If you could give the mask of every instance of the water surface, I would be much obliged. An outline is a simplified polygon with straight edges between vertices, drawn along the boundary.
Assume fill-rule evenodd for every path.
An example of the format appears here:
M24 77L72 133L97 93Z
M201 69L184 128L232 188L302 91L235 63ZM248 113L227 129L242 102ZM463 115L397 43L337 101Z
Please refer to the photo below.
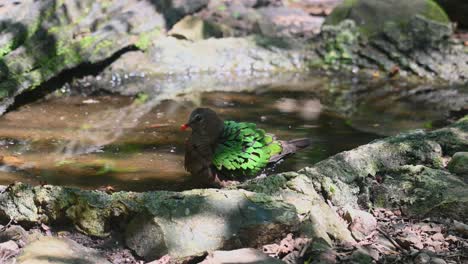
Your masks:
M208 92L173 100L166 100L157 104L146 104L147 98L141 96L131 97L112 95L89 96L71 95L52 95L40 101L23 106L0 117L0 153L3 157L3 164L0 168L0 184L7 184L17 181L28 182L34 184L53 184L93 189L108 185L119 190L181 190L196 186L196 179L191 179L183 167L184 142L189 133L179 131L180 124L185 123L190 111L197 106L211 107L225 119L251 122L285 140L306 137L311 138L312 146L296 154L276 168L278 172L301 169L342 151L351 149L381 137L388 126L393 133L413 128L422 128L432 116L422 118L397 112L395 106L391 112L392 104L383 97L362 105L363 110L350 117L343 114L343 109L338 109L336 102L320 93L315 85L302 85L300 89L283 85L267 88L263 87L250 92ZM387 118L396 115L399 119ZM379 130L380 125L386 128Z

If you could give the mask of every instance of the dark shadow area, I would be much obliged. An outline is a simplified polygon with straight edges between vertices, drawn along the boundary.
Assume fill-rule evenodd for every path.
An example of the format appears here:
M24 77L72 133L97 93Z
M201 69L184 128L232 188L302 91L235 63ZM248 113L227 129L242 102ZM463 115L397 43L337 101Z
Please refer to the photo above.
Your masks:
M96 76L100 74L106 67L110 65L124 54L128 52L137 50L139 49L133 45L122 49L118 51L108 58L102 61L95 63L83 63L73 68L64 70L58 74L58 75L43 83L35 89L27 91L21 94L15 98L15 103L8 108L7 111L13 111L24 105L34 102L42 98L48 94L62 87L66 83L70 82L76 78L81 78L85 76L91 75Z
M12 44L7 54L0 54L0 88L1 92L6 96L1 99L8 104L7 100L13 100L12 97L19 93L21 94L14 99L14 104L7 107L8 111L14 110L23 105L36 101L74 79L89 75L96 75L126 52L137 50L135 46L124 47L105 59L96 63L90 63L86 62L69 69L62 69L63 61L67 55L60 53L56 37L48 32L51 26L46 24L57 19L51 11L56 9L58 1L51 1L53 2L43 6L37 19L38 28L28 36L28 29L26 25L8 20L4 20L0 22L0 33L11 33L14 35ZM27 86L34 82L27 74L36 70L41 77L48 80L31 89ZM24 52L16 52L10 60L8 66L5 60L5 55L11 54L18 47L24 48ZM72 56L79 56L78 50L74 50ZM32 64L28 64L27 60L31 60Z
M166 31L172 28L174 24L175 24L186 15L189 15L197 12L204 8L209 1L197 0L184 1L162 0L148 0L154 7L157 12L163 15L166 22ZM177 2L179 6L174 6L172 2Z
M59 263L78 264L95 264L95 262L86 260L82 258L74 257L76 258L57 257L45 255L43 256L38 256L36 259L40 261L45 261L53 263Z
M27 28L23 24L15 22L8 20L2 20L0 23L0 34L6 34L10 33L13 34L13 39L9 47L1 47L6 50L0 51L0 93L4 96L9 96L12 91L6 89L9 87L15 87L19 84L14 79L8 78L12 74L4 59L4 55L5 56L22 44L26 40L27 34Z

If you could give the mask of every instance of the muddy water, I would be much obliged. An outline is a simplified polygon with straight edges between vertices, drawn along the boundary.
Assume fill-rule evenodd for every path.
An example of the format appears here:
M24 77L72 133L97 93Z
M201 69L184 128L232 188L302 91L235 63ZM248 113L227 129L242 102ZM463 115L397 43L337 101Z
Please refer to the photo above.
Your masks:
M277 171L297 170L315 163L341 151L348 150L371 141L382 136L373 133L363 132L354 128L348 119L344 118L312 93L299 90L270 89L260 93L224 93L214 92L201 94L196 100L164 101L153 108L143 107L145 98L116 96L50 96L46 99L26 105L8 113L0 118L0 153L3 157L3 164L0 168L0 184L8 184L14 181L28 182L34 184L50 184L83 187L91 189L110 186L118 190L133 190L137 191L162 189L179 190L196 186L196 179L191 179L183 169L183 142L189 134L179 131L179 126L186 121L187 117L196 104L215 109L223 118L232 120L254 122L260 127L282 139L309 137L313 143L311 147L297 154L278 166ZM368 120L371 128L375 120L374 116ZM421 125L420 121L412 126L417 127ZM360 122L367 121L360 117Z

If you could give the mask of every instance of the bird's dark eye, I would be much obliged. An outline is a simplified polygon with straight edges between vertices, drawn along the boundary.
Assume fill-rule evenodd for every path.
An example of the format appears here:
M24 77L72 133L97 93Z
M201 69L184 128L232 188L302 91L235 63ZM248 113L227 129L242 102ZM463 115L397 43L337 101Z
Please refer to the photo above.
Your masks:
M202 116L200 115L196 115L194 119L196 121L201 121L202 120Z

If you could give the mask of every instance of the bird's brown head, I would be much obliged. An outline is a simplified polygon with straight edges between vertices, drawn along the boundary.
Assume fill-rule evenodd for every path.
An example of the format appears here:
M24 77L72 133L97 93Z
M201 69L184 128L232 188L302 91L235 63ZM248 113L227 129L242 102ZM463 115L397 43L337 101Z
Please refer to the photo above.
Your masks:
M224 124L223 120L218 116L216 112L208 108L196 108L191 114L187 123L182 125L181 128L183 131L190 127L192 129L192 133L196 134L209 136L213 138L217 138L223 130Z

